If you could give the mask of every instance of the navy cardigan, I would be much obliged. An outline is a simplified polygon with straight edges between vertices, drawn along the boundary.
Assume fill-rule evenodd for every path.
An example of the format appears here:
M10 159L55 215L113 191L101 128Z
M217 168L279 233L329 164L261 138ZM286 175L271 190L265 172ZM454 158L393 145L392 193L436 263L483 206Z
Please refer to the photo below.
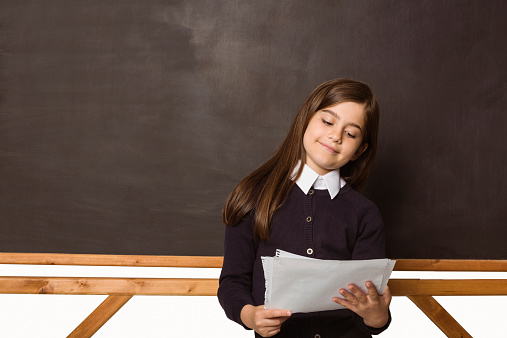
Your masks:
M383 222L377 206L346 184L335 198L331 199L327 190L311 190L306 195L295 184L285 202L275 213L272 220L269 241L261 241L253 235L253 211L236 226L226 226L225 235L224 261L219 282L218 298L228 318L242 325L240 314L242 308L247 304L258 305L264 304L265 283L260 256L274 256L277 248L296 254L321 259L344 260L355 260L385 258L385 247ZM380 333L388 327L391 319L384 327L379 329L367 327L359 316L347 309L319 312L294 314L282 325L281 332L273 337L315 337L316 333L322 337L339 337L351 330L359 330L367 336Z

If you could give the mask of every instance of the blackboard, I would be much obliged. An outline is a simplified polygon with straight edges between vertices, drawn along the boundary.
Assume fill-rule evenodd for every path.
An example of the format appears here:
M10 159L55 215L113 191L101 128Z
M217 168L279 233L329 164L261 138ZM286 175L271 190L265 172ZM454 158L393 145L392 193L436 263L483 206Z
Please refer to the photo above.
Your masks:
M178 1L134 0L48 1L24 0L0 2L0 251L11 252L183 255L222 255L223 229L220 212L226 197L238 181L273 154L306 96L319 84L335 77L349 77L370 83L380 100L381 112L378 158L364 194L377 203L384 217L389 258L445 258L506 259L507 128L506 1L485 1Z

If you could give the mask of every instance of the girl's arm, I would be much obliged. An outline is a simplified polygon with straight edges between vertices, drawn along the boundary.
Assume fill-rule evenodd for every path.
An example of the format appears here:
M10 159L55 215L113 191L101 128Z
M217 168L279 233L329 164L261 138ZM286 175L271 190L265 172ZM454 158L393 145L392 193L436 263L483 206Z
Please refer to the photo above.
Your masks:
M253 214L249 214L247 218L235 226L226 226L225 235L224 260L221 275L219 281L218 298L228 318L242 325L248 329L252 329L264 337L270 337L279 332L283 322L291 316L290 311L282 310L265 310L264 305L256 306L252 294L252 283L253 267L255 262L258 242L253 235L252 226L253 218Z
M341 289L340 293L345 299L336 297L332 300L354 312L360 317L358 323L360 325L365 325L367 330L372 333L377 334L385 330L389 325L391 320L389 307L392 297L388 286L381 296L371 282L367 282L366 287L369 293L365 294L354 285L349 285L349 290ZM372 259L385 258L385 248L384 225L380 212L374 203L368 202L362 210L358 210L360 223L359 222L358 234L352 254L352 259Z
M248 329L241 319L241 311L247 305L255 304L252 294L252 282L253 268L255 260L258 243L254 237L252 231L253 213L250 213L247 217L235 226L226 225L225 230L224 253L224 260L219 280L218 299L228 318L238 323Z

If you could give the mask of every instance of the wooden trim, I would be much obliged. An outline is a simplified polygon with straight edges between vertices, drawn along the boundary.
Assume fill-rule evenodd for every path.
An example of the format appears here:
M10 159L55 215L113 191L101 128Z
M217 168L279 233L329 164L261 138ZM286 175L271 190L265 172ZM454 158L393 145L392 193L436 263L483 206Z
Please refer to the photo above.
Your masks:
M455 271L486 272L507 272L507 260L449 260L427 259L398 259L394 269L396 271Z
M392 295L395 296L473 296L496 295L507 295L507 279L492 279L456 280L404 279L391 279L388 284Z
M424 312L429 319L448 337L453 337L472 338L472 336L449 314L433 297L429 296L407 296L420 310Z
M72 333L67 336L67 338L88 338L93 336L116 312L132 298L132 295L126 295L124 296L109 296L75 329Z
M162 256L140 255L115 255L81 254L27 253L4 253L0 252L0 264L17 264L50 265L113 266L158 267L212 268L222 268L223 257L219 256ZM396 271L470 271L493 272L507 272L507 260L450 260L428 259L398 259L394 269Z
M0 264L20 264L43 265L62 265L95 266L117 266L152 267L174 267L197 268L222 268L223 257L215 256L161 256L139 255L107 255L85 254L49 254L39 253L0 253Z
M99 295L160 295L215 296L218 288L218 279L156 278L114 278L92 277L88 278L72 277L0 277L0 293L7 294L61 294L84 295L88 294ZM428 280L406 279L391 279L388 283L393 296L450 296L507 295L507 280L499 279L464 280Z
M80 295L170 295L193 296L212 296L216 295L218 287L218 279L197 279L175 278L113 278L93 277L89 278L71 277L0 277L0 294L57 294Z

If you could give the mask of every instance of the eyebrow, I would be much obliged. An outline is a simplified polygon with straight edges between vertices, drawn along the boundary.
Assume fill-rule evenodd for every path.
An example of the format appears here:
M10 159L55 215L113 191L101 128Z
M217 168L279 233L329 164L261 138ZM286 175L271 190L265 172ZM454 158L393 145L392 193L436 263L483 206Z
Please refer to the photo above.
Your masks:
M333 111L325 109L322 110L322 112L328 113L335 117L336 119L340 120L341 118L340 116ZM346 124L357 128L362 132L363 132L361 127L354 123L350 122Z

